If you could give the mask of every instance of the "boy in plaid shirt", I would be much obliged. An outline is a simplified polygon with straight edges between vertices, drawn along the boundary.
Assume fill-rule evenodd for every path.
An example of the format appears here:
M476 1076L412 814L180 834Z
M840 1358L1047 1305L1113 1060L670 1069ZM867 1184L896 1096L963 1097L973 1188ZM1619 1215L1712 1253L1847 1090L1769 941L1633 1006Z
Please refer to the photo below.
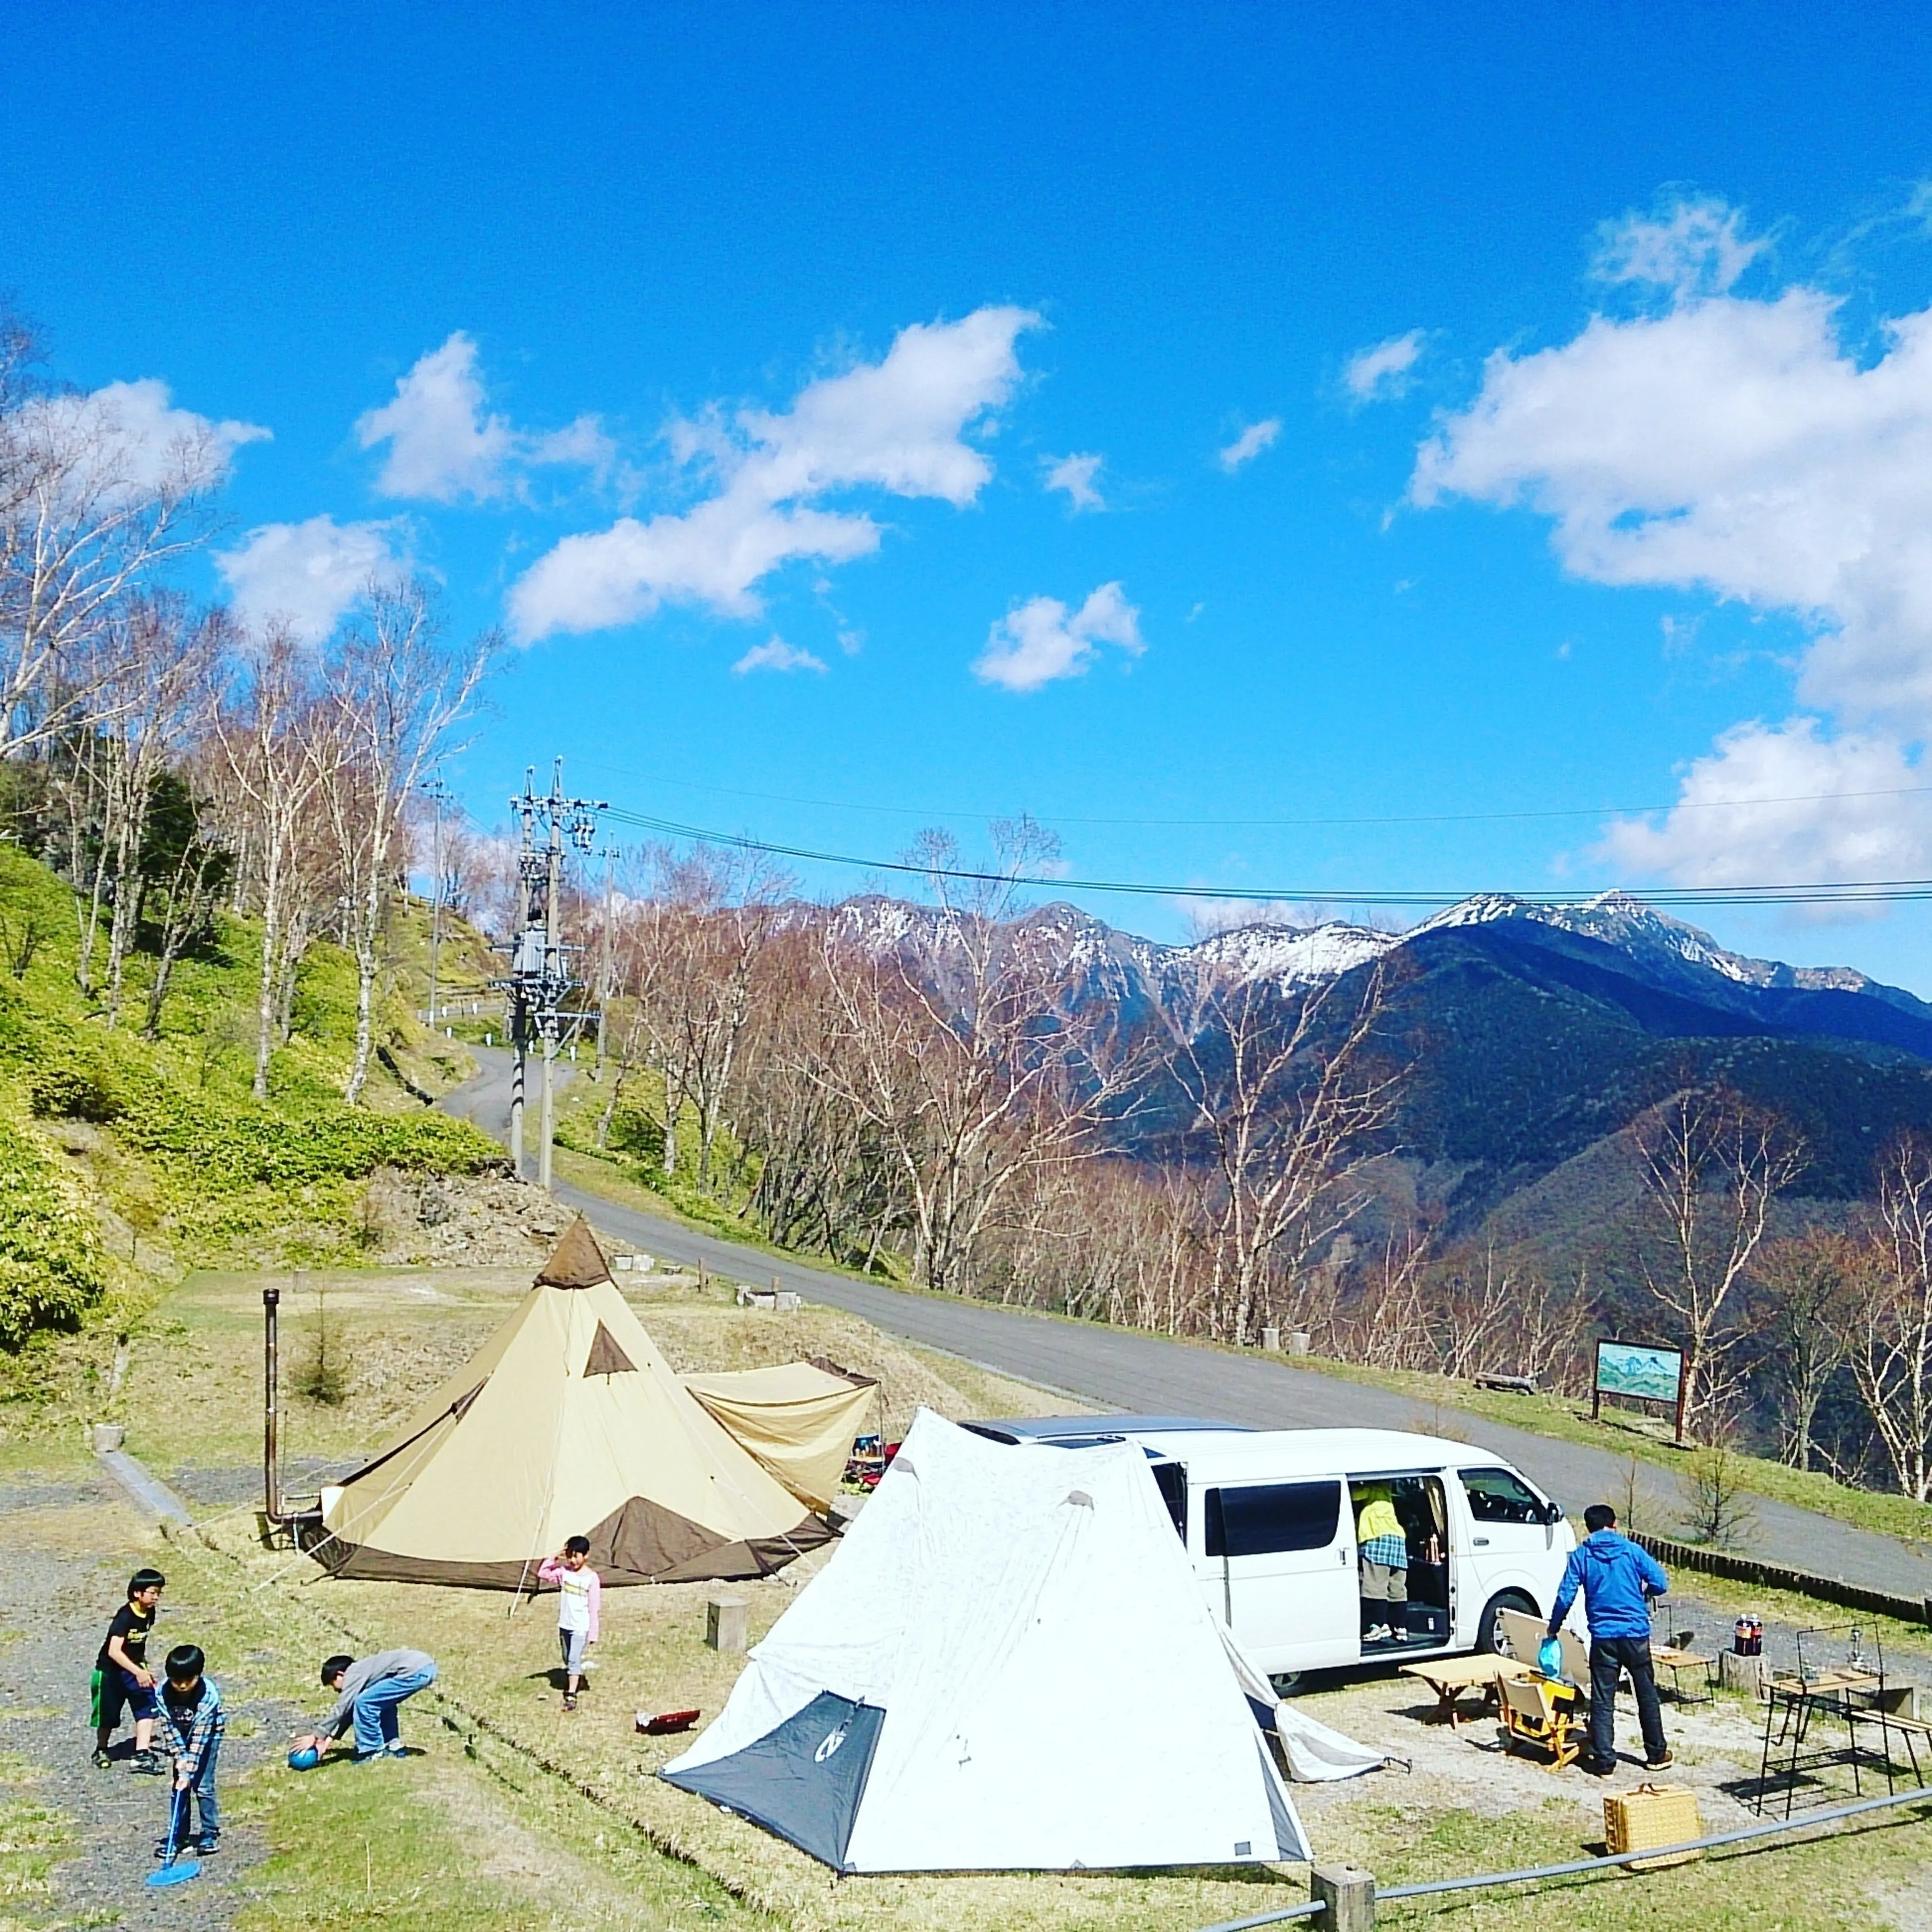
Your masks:
M218 1688L205 1675L205 1655L199 1646L186 1643L169 1652L165 1664L166 1680L159 1701L158 1744L172 1761L172 1804L182 1807L179 1816L185 1823L188 1793L191 1792L199 1822L197 1847L204 1858L217 1850L220 1832L215 1787L217 1762L225 1730L225 1712ZM157 1858L170 1856L170 1841L164 1837L154 1848Z

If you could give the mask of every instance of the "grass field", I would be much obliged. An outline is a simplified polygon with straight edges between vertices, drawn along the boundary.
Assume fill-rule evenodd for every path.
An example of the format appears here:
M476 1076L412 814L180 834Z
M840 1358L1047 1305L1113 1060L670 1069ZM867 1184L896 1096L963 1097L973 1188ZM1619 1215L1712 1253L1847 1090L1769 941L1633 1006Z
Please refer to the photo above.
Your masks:
M613 1591L583 1707L566 1715L551 1677L554 1622L548 1600L518 1608L500 1594L330 1580L290 1552L262 1549L248 1505L206 1511L200 1529L166 1546L170 1624L207 1642L236 1695L271 1698L292 1713L316 1708L315 1659L329 1649L410 1642L438 1655L442 1679L406 1714L404 1734L424 1755L366 1772L344 1765L298 1778L272 1760L233 1787L231 1815L267 1840L238 1922L244 1928L549 1928L766 1924L809 1932L1184 1932L1306 1895L1297 1870L886 1877L840 1880L758 1828L664 1784L651 1774L680 1744L634 1733L635 1710L720 1706L740 1665L703 1644L704 1585ZM350 1384L341 1403L287 1400L288 1449L296 1458L340 1459L368 1450L412 1400L488 1334L525 1282L498 1271L345 1270L314 1274L304 1298L283 1276L206 1273L189 1277L136 1334L118 1402L131 1447L160 1474L246 1471L259 1453L260 1286L270 1278L284 1287L284 1360L296 1378L326 1307ZM1489 1724L1450 1732L1420 1721L1427 1701L1400 1678L1364 1676L1303 1699L1310 1713L1412 1759L1414 1768L1296 1792L1319 1854L1366 1864L1384 1883L1582 1856L1602 1838L1598 1786L1496 1752ZM1921 1925L1932 1867L1932 1802L1853 1834L1778 1850L1723 1856L1682 1870L1390 1907L1387 1922L1518 1928L1790 1928ZM907 1347L834 1310L785 1316L736 1309L721 1286L646 1277L628 1287L640 1316L677 1366L725 1368L822 1352L882 1379L888 1421L896 1430L920 1402L956 1416L1036 1406L1033 1392ZM37 1797L32 1768L0 1759L0 1925L51 1926L53 1861L76 1851L76 1826ZM1742 1815L1728 1790L1756 1761L1756 1710L1724 1698L1671 1719L1681 1766L1714 1826ZM98 1505L82 1512L15 1509L0 1526L0 1562L12 1548L155 1549L124 1510ZM90 1472L74 1414L0 1450L0 1479L17 1490ZM818 1557L747 1586L754 1640L792 1599Z

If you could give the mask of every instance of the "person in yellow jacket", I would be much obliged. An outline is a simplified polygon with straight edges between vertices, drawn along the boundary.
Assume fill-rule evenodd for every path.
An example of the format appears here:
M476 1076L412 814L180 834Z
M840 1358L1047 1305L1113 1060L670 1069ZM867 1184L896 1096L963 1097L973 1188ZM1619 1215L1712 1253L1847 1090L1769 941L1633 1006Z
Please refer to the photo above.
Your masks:
M1408 1540L1386 1484L1366 1485L1362 1491L1356 1526L1365 1646L1406 1641L1407 1632L1400 1613L1408 1599Z

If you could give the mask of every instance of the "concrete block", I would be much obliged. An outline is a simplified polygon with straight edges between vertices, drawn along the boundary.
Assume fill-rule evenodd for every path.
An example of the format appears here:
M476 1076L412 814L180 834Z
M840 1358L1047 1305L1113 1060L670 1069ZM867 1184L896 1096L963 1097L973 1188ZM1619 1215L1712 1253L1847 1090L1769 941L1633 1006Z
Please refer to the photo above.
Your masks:
M1376 1885L1372 1874L1348 1864L1315 1865L1311 1874L1311 1897L1324 1908L1310 1922L1322 1932L1370 1932L1376 1922Z
M1281 1330L1277 1327L1269 1326L1263 1328L1262 1333L1262 1347L1265 1352L1280 1352L1282 1344Z
M121 1450L124 1441L124 1430L122 1425L106 1423L98 1423L92 1425L92 1446L97 1454Z
M742 1653L748 1646L748 1600L737 1595L715 1593L706 1598L706 1641L708 1646L720 1652Z
M1287 1336L1287 1352L1292 1355L1307 1356L1312 1351L1312 1336L1308 1331L1291 1331Z

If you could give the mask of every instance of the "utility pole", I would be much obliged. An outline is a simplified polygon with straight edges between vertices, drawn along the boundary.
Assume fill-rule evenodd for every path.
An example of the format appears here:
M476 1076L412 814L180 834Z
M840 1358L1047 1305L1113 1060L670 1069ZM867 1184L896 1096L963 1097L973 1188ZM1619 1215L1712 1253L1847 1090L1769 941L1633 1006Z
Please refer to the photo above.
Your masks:
M552 1185L554 1117L554 1059L565 999L574 988L561 933L561 900L566 839L578 850L588 854L594 847L597 814L608 808L605 802L564 795L560 757L554 761L552 785L548 795L536 792L536 767L527 767L524 792L508 802L521 822L522 838L519 856L520 919L510 942L510 971L501 984L506 994L512 1043L515 1054L511 1095L510 1143L514 1170L522 1178L529 1048L534 1035L542 1054L538 1182L548 1191Z
M432 849L433 869L431 916L428 950L429 982L428 1018L431 1031L434 1031L438 1016L440 911L443 890L441 829L446 790L440 778L432 779L422 788L431 800L434 812Z
M601 1080L607 1047L607 1013L613 990L613 923L614 905L614 866L620 854L618 847L606 845L599 854L605 862L604 904L600 936L600 962L597 988L598 1012L596 1067L593 1077Z

